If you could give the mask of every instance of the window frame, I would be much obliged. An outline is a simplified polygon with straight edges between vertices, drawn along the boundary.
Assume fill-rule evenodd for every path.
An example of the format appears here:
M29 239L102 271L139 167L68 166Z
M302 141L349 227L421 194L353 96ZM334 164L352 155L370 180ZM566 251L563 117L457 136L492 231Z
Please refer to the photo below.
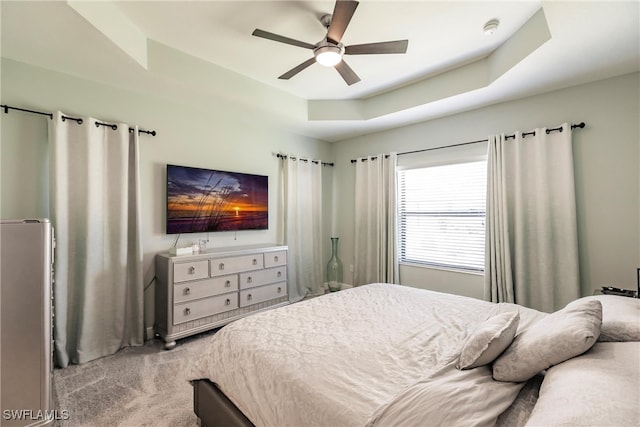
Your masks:
M402 194L401 183L401 173L408 170L421 169L475 162L484 162L486 172L487 158L486 151L483 150L482 154L476 153L472 153L460 156L453 156L438 157L427 160L408 162L404 164L399 164L397 170L397 205L396 209L397 217L397 227L398 263L401 265L440 270L479 275L483 275L485 270L484 262L482 268L477 267L451 264L410 259L405 259L404 254L404 246L402 241L404 237L403 230ZM470 217L474 217L483 216L486 230L486 206L485 204L484 214L465 213L461 216ZM486 243L486 231L483 240ZM434 212L432 216L438 216ZM483 243L483 253L485 252Z

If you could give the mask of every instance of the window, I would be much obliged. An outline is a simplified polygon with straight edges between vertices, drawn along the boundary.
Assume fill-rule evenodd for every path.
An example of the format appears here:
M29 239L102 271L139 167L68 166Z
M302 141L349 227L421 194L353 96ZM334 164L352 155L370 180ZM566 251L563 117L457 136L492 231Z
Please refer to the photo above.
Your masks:
M398 171L399 227L400 261L410 263L475 271L484 271L486 180L486 161L469 162Z

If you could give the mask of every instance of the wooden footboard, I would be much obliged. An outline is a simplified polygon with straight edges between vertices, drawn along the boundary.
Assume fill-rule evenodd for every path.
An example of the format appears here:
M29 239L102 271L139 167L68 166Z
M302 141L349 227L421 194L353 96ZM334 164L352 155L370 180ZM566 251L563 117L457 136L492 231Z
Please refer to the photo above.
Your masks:
M224 394L215 384L210 381L205 379L193 381L194 393L194 411L200 420L201 427L255 427L251 422Z

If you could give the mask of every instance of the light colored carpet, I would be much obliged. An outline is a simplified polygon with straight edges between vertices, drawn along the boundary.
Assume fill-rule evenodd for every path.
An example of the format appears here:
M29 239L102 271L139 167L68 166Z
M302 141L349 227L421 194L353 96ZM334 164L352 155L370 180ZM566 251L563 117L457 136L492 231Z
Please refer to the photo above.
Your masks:
M69 419L57 421L56 425L61 427L90 426L94 427L109 426L134 427L141 426L161 426L184 427L198 426L197 419L193 411L193 388L187 380L190 369L190 362L201 355L204 344L212 336L213 331L179 341L177 347L169 351L164 350L162 342L158 339L147 342L144 346L123 349L116 354L93 361L83 365L72 365L64 369L55 369L54 374L54 391L55 407L59 410L68 410Z

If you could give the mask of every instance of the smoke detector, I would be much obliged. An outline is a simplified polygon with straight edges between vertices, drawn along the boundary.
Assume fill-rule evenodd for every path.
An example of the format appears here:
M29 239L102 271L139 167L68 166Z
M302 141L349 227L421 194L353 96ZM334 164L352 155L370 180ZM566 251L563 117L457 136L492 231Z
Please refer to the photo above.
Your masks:
M485 24L483 28L483 31L485 35L489 36L495 33L499 26L500 22L498 19L492 19L485 23Z

